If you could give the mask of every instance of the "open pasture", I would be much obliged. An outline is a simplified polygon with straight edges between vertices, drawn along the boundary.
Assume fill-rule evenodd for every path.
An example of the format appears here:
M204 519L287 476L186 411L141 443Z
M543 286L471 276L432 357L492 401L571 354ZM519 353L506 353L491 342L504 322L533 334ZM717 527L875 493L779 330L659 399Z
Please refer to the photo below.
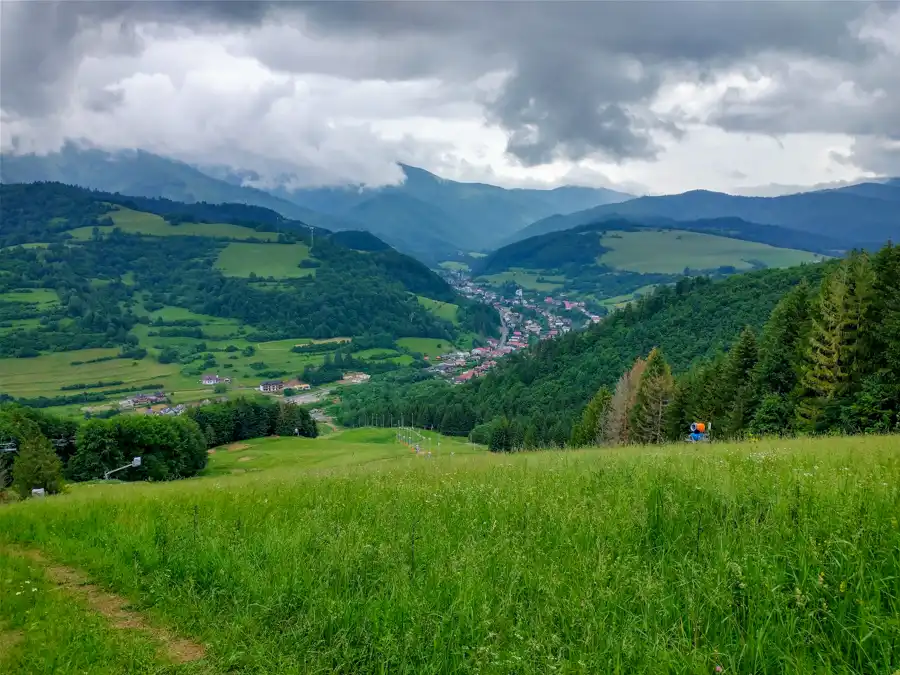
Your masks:
M97 228L102 233L106 234L116 227L129 234L140 234L150 236L195 236L225 238L239 240L256 239L264 241L276 241L278 234L271 232L259 232L250 228L226 223L184 223L177 225L172 225L161 216L120 207L107 215L115 222L115 226L105 226ZM91 239L94 227L83 227L69 231L75 239Z
M513 282L525 289L540 292L550 292L562 288L566 277L549 275L544 273L515 268L499 273L481 277L482 280L492 285L498 286L506 283Z
M418 302L428 311L438 317L454 324L458 324L457 312L459 308L458 305L428 298L423 296L417 296Z
M75 351L49 353L33 358L0 358L0 391L17 397L58 396L65 393L74 394L78 392L64 392L59 389L66 385L94 383L100 381L121 381L128 385L163 381L177 374L179 366L171 364L161 364L150 358L134 361L130 359L114 359L97 363L85 362L104 357L117 356L119 349L88 349ZM71 365L73 361L83 361L82 365Z
M215 266L226 276L247 277L254 273L257 277L293 278L315 275L315 268L302 268L298 266L301 261L309 258L309 247L303 244L276 244L230 243L220 253Z
M413 352L417 352L432 358L455 350L454 344L450 341L445 339L427 338L401 338L396 341L397 345Z
M696 270L716 269L722 266L731 266L740 271L753 268L751 261L757 261L768 267L786 267L821 260L822 256L809 252L775 247L764 244L693 232L673 230L656 231L616 232L605 234L601 239L602 245L612 250L599 257L598 262L620 270L647 273L680 274L686 267Z
M168 631L205 647L203 659L170 670L138 660L129 672L346 673L894 673L900 666L900 445L895 437L869 437L492 455L449 440L429 459L396 444L392 430L362 429L321 438L252 441L213 453L206 477L168 484L76 485L68 495L0 507L0 550L37 549L54 564L75 567ZM10 673L47 651L38 638L53 619L52 612L27 613L30 605L12 598L0 602L0 635L20 635L0 660ZM92 659L127 661L138 647L112 640L97 622L60 630L79 630L84 646L94 641L104 649L81 651ZM18 589L29 574L44 588L39 566L16 566L1 575ZM56 672L92 672L91 663L62 664Z

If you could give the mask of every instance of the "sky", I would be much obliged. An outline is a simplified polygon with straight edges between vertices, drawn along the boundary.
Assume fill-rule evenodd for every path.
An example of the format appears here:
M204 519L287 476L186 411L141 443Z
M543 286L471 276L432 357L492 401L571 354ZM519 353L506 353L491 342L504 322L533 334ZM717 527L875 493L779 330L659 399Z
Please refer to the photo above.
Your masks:
M246 172L257 187L393 183L403 179L397 161L416 165L450 179L534 187L574 184L616 188L638 193L673 193L697 188L760 195L900 173L900 2L724 1L527 2L292 2L2 1L0 5L0 142L4 153L53 152L69 141L110 150L139 148L198 165Z

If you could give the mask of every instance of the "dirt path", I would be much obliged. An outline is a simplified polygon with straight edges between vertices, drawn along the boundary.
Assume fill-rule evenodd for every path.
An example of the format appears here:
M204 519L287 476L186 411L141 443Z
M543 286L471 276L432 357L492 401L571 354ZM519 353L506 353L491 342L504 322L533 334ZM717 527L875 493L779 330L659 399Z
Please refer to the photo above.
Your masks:
M152 624L149 619L138 612L128 609L129 603L125 598L105 591L92 583L84 573L74 568L57 564L46 559L39 551L19 548L9 548L4 551L32 561L43 569L47 577L62 591L80 600L94 611L104 616L114 628L140 631L157 644L159 655L162 659L177 664L197 661L205 657L205 649L202 644L177 636L166 629Z

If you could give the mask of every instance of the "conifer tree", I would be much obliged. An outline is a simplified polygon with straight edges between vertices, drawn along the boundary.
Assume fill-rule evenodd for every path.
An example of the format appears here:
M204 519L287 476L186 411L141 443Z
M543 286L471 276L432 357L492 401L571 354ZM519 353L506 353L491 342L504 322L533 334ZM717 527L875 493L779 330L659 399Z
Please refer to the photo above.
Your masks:
M751 327L746 327L728 354L724 370L722 385L722 403L726 411L725 428L725 436L732 437L740 433L752 415L754 403L751 381L751 374L758 360L758 349L755 334Z
M875 255L871 265L875 274L871 317L872 325L876 328L870 332L873 344L872 352L880 358L876 365L890 375L892 380L900 386L900 246L888 244Z
M752 374L755 397L759 400L770 394L787 395L797 387L798 376L809 325L809 288L805 282L784 296L774 309L763 329L759 344L759 358Z
M601 387L585 408L580 421L574 428L572 436L572 445L579 446L595 445L601 443L606 415L612 398L611 392L605 387Z
M821 417L826 408L833 407L836 400L862 371L866 355L864 347L867 340L865 319L869 314L874 279L868 257L865 253L854 253L840 264L838 268L824 279L813 307L807 352L801 380L801 394L803 399L798 407L798 421L802 429L813 430L819 426Z
M631 442L644 443L661 443L665 438L668 405L673 395L674 383L670 367L658 348L654 348L650 353L637 385L632 408L629 415L632 434Z
M606 443L611 444L627 444L633 442L630 421L630 415L634 402L641 376L646 366L646 360L638 358L630 370L625 372L619 379L609 405L604 423L603 436Z

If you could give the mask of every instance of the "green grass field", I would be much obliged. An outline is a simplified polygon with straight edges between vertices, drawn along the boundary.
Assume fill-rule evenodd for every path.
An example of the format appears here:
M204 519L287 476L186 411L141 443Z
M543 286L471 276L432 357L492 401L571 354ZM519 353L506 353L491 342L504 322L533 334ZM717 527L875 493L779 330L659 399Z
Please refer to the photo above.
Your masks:
M158 215L120 208L108 214L118 228L127 233L154 236L193 236L216 237L243 240L253 238L265 241L276 241L278 234L271 232L258 232L249 228L231 224L221 223L212 224L206 223L186 223L174 226ZM93 232L94 227L84 227L71 230L70 234L77 239L90 239ZM107 233L114 228L108 226L97 228L103 233Z
M399 346L414 352L419 352L425 356L432 357L444 354L455 350L453 343L447 340L430 338L401 338L396 341Z
M309 258L309 248L303 244L274 244L230 243L219 255L215 266L224 274L230 276L248 277L252 272L259 277L294 278L314 275L316 269L297 267L301 261Z
M457 313L459 308L458 305L435 300L422 296L417 296L418 301L424 308L438 317L457 325L458 323Z
M116 356L118 349L89 349L75 351L51 353L32 358L19 359L15 358L0 359L0 391L18 397L53 396L78 393L60 391L61 386L102 381L122 381L128 384L139 384L166 381L177 375L179 366L171 364L161 364L150 358L134 361L127 359L117 359L97 363L72 366L72 361L86 361L106 356Z
M900 667L900 445L895 437L841 438L493 455L447 440L429 459L395 443L392 430L362 429L318 439L265 439L211 454L207 476L177 483L74 486L72 494L0 507L0 584L0 640L0 672L473 673L693 673L892 674ZM135 630L110 631L107 622L79 602L64 602L76 589L52 585L45 576L63 564L78 570L168 633L206 645L204 659L177 667L154 658L148 638ZM49 562L38 564L11 554L16 548L39 549Z
M601 241L604 246L613 250L602 255L597 262L617 269L645 273L656 273L679 274L687 267L696 270L715 269L721 266L732 266L739 270L746 270L752 267L749 261L756 260L770 267L786 267L821 260L822 256L808 252L790 249L778 248L764 244L692 232L672 230L653 232L615 232L603 236Z
M525 289L541 292L548 292L560 289L565 281L565 277L548 275L544 273L515 268L500 273L481 277L482 280L492 285L498 286L509 282L513 282ZM538 277L544 280L538 282Z
M49 305L59 303L59 298L58 294L55 290L49 289L21 289L19 290L4 292L0 297L3 301L29 303L36 303L40 305Z

